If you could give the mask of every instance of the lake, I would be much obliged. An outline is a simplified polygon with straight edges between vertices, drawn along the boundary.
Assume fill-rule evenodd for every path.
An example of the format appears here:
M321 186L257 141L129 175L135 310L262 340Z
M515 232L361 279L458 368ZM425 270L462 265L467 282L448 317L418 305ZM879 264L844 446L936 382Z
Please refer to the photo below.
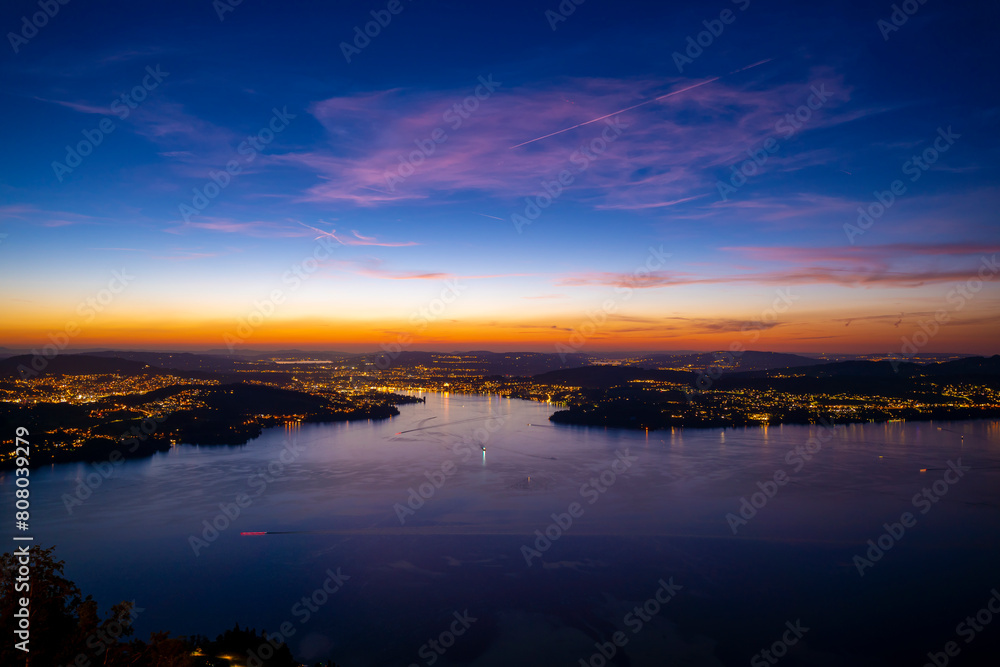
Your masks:
M154 630L214 636L234 624L283 632L295 656L303 661L331 657L343 665L769 665L923 665L954 640L960 665L991 664L1000 647L1000 619L987 607L1000 581L1000 422L917 422L821 427L796 426L639 432L553 425L547 419L557 406L498 397L426 393L426 403L400 406L400 416L384 421L273 427L243 447L178 447L149 459L126 461L98 484L91 465L64 464L31 472L35 543L56 546L68 576L103 605L132 598L142 610L135 623L141 637ZM68 509L65 501L90 475L91 496Z

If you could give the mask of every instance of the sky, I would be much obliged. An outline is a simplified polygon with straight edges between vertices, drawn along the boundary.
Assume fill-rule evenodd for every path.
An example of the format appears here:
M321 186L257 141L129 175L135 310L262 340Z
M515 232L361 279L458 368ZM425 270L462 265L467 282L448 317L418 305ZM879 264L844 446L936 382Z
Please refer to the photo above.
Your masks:
M3 158L0 162L0 347L199 349L644 351L746 349L818 353L996 353L1000 313L997 47L995 2L911 2L895 11L889 2L645 2L567 1L444 3L419 0L356 2L52 2L47 16L36 2L6 2L0 12L0 93Z

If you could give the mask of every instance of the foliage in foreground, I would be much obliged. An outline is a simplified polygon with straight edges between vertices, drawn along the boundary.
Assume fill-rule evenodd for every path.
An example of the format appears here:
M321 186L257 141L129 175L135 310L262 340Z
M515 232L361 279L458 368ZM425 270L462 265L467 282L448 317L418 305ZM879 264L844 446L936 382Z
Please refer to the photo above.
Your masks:
M285 644L279 644L268 659L252 659L251 652L257 657L263 644L268 646L266 630L259 635L256 631L236 625L211 641L204 637L171 637L169 632L153 632L147 642L134 637L133 623L142 611L132 602L124 601L113 606L105 616L100 616L97 604L90 595L84 597L77 585L64 577L64 562L53 557L54 548L32 546L29 551L31 562L29 592L16 592L15 587L19 562L14 553L0 555L0 634L11 639L17 626L18 598L28 597L30 602L30 654L17 649L12 640L0 643L0 665L42 665L56 667L221 667L252 664L256 667L300 667Z

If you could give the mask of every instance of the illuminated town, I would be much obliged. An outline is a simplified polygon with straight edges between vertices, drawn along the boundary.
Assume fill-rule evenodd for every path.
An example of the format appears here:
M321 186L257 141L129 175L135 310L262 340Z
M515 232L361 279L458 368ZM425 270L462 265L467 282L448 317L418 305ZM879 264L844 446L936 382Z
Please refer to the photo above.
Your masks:
M147 365L135 373L42 374L24 379L12 377L0 387L0 397L7 420L19 409L37 429L35 462L100 458L116 448L116 443L142 441L131 453L140 457L179 444L242 444L259 435L264 427L287 423L383 418L399 413L393 405L421 400L423 393L484 394L549 403L553 406L552 422L596 426L641 429L676 427L736 427L807 423L979 418L1000 416L1000 392L995 382L967 375L912 372L905 377L881 378L876 382L847 375L822 378L832 366L825 364L752 372L740 371L739 360L701 368L684 359L653 364L649 358L588 358L589 365L526 375L511 374L519 369L532 370L559 365L557 355L499 355L499 360L476 354L419 353L419 360L387 364L384 356L364 355L328 360L307 356L232 361L226 372L166 370ZM857 360L841 363L883 368L889 361ZM14 452L7 451L0 464L10 465ZM999 357L984 360L994 372Z

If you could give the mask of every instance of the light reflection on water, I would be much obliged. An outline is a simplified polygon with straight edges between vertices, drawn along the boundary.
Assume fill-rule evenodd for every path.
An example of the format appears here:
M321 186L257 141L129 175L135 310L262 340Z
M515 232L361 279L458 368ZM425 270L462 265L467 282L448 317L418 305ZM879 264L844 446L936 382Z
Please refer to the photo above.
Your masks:
M744 663L789 619L809 616L818 626L799 659L806 665L851 654L854 664L884 664L923 623L928 648L914 647L916 660L954 629L965 601L985 600L997 580L987 558L1000 544L1000 429L997 422L864 424L838 427L796 474L786 456L825 429L799 426L637 432L551 425L552 405L493 397L427 394L427 404L402 406L400 416L387 421L276 427L244 447L179 447L151 459L126 462L70 515L62 501L93 468L67 464L33 472L34 519L40 544L56 544L69 576L105 606L132 597L145 609L138 629L214 634L235 623L272 629L289 620L298 630L288 643L303 660L330 656L345 665L424 664L417 649L446 628L453 611L467 609L480 619L436 664L577 664L621 626L622 610L653 595L658 577L673 577L686 588L626 648L632 665L661 664L660 656L684 650L695 665ZM850 560L904 511L913 511L912 497L959 457L973 468L863 580ZM291 613L295 602L321 585L327 569L340 567L352 579L305 623ZM781 469L792 477L734 537L726 518ZM520 550L577 501L584 513L528 568ZM196 557L188 541L244 493L252 503ZM582 492L627 449L637 459L592 502ZM937 599L942 612L916 617L912 597ZM864 624L883 623L884 633L873 637ZM242 531L273 531L287 534L241 537Z

